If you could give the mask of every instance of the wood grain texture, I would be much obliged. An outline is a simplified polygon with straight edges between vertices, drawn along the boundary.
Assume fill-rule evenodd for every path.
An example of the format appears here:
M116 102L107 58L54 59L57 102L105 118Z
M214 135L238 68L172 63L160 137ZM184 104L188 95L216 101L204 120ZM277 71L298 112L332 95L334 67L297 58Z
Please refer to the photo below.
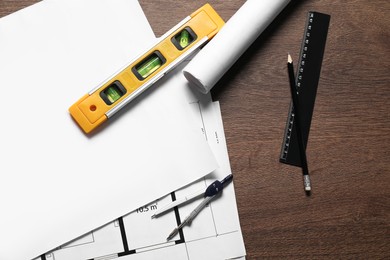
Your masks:
M390 37L390 2L386 0L346 0L340 1L305 0L292 2L237 62L212 90L213 98L220 101L236 192L241 224L248 255L247 259L390 259ZM282 164L278 162L290 99L286 62L287 52L297 61L308 11L316 11L332 15L307 151L309 169L311 173L313 192L310 197L305 197L300 169ZM161 35L186 16L202 5L207 1L161 1L139 0L157 36ZM226 22L245 1L241 0L210 0L209 3L219 12ZM0 16L4 16L36 2L36 0L0 0Z

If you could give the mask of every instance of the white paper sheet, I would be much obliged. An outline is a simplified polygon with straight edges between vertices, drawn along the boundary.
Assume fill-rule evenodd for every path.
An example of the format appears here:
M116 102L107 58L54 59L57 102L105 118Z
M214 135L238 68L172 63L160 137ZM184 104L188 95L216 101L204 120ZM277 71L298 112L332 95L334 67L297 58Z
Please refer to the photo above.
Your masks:
M72 120L67 110L69 106L117 70L154 41L153 33L137 1L133 0L46 0L0 20L0 78L2 122L0 129L1 184L0 189L0 260L24 260L33 258L111 221L151 201L206 175L217 167L216 161L207 144L190 119L190 110L184 98L178 96L175 85L160 87L156 86L131 104L116 118L91 137L87 137Z
M244 4L229 20L220 31L199 53L184 70L184 75L193 86L202 93L208 93L211 89L244 52L276 17L291 0L247 0Z
M181 70L175 70L164 84L174 84L182 87L176 90L185 92L190 106L195 115L193 119L197 124L198 128L208 142L219 163L220 167L210 174L200 180L193 183L157 200L140 207L135 211L73 242L45 255L45 259L39 260L68 260L107 259L127 260L150 259L191 260L216 259L244 259L246 253L239 221L233 182L224 188L220 198L216 198L196 217L191 225L184 228L183 233L178 235L172 240L167 243L166 238L173 228L177 225L177 221L182 220L200 203L201 198L179 207L177 213L173 210L154 219L150 219L156 210L172 202L173 196L179 198L200 190L205 190L208 185L217 179L221 180L227 175L231 173L219 102L212 102L210 95L202 95L190 88L181 74Z

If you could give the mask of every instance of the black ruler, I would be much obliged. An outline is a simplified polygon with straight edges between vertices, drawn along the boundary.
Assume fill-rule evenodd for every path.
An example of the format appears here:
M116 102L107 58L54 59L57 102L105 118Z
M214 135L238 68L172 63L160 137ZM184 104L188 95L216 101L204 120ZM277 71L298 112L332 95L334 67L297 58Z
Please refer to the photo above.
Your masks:
M296 84L299 95L300 110L301 114L302 132L305 150L306 149L314 106L323 58L330 19L329 15L317 12L309 12L308 15L299 58L297 65L297 71ZM281 152L280 158L280 162L301 167L301 162L294 120L294 109L291 101L287 120Z

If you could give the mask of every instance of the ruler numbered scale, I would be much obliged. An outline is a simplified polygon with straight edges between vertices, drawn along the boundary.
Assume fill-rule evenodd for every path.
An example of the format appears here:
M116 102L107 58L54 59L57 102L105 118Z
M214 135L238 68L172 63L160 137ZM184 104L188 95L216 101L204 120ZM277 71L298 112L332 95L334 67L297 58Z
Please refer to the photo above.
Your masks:
M302 124L301 128L305 149L306 149L315 101L325 47L330 19L329 15L317 12L309 12L307 17L305 30L302 43L297 70L296 84L299 97ZM294 108L291 101L286 125L282 147L280 157L280 162L296 166L301 166L301 161L295 123Z

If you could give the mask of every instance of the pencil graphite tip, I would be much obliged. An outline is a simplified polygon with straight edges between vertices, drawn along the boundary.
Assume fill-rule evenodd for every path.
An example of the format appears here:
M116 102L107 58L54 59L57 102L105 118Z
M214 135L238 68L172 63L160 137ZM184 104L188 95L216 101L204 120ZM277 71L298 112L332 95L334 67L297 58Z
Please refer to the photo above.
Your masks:
M288 52L288 63L292 63L292 58L290 54Z
M309 175L305 175L303 176L304 180L304 184L305 190L306 192L310 192L311 190L311 183Z

